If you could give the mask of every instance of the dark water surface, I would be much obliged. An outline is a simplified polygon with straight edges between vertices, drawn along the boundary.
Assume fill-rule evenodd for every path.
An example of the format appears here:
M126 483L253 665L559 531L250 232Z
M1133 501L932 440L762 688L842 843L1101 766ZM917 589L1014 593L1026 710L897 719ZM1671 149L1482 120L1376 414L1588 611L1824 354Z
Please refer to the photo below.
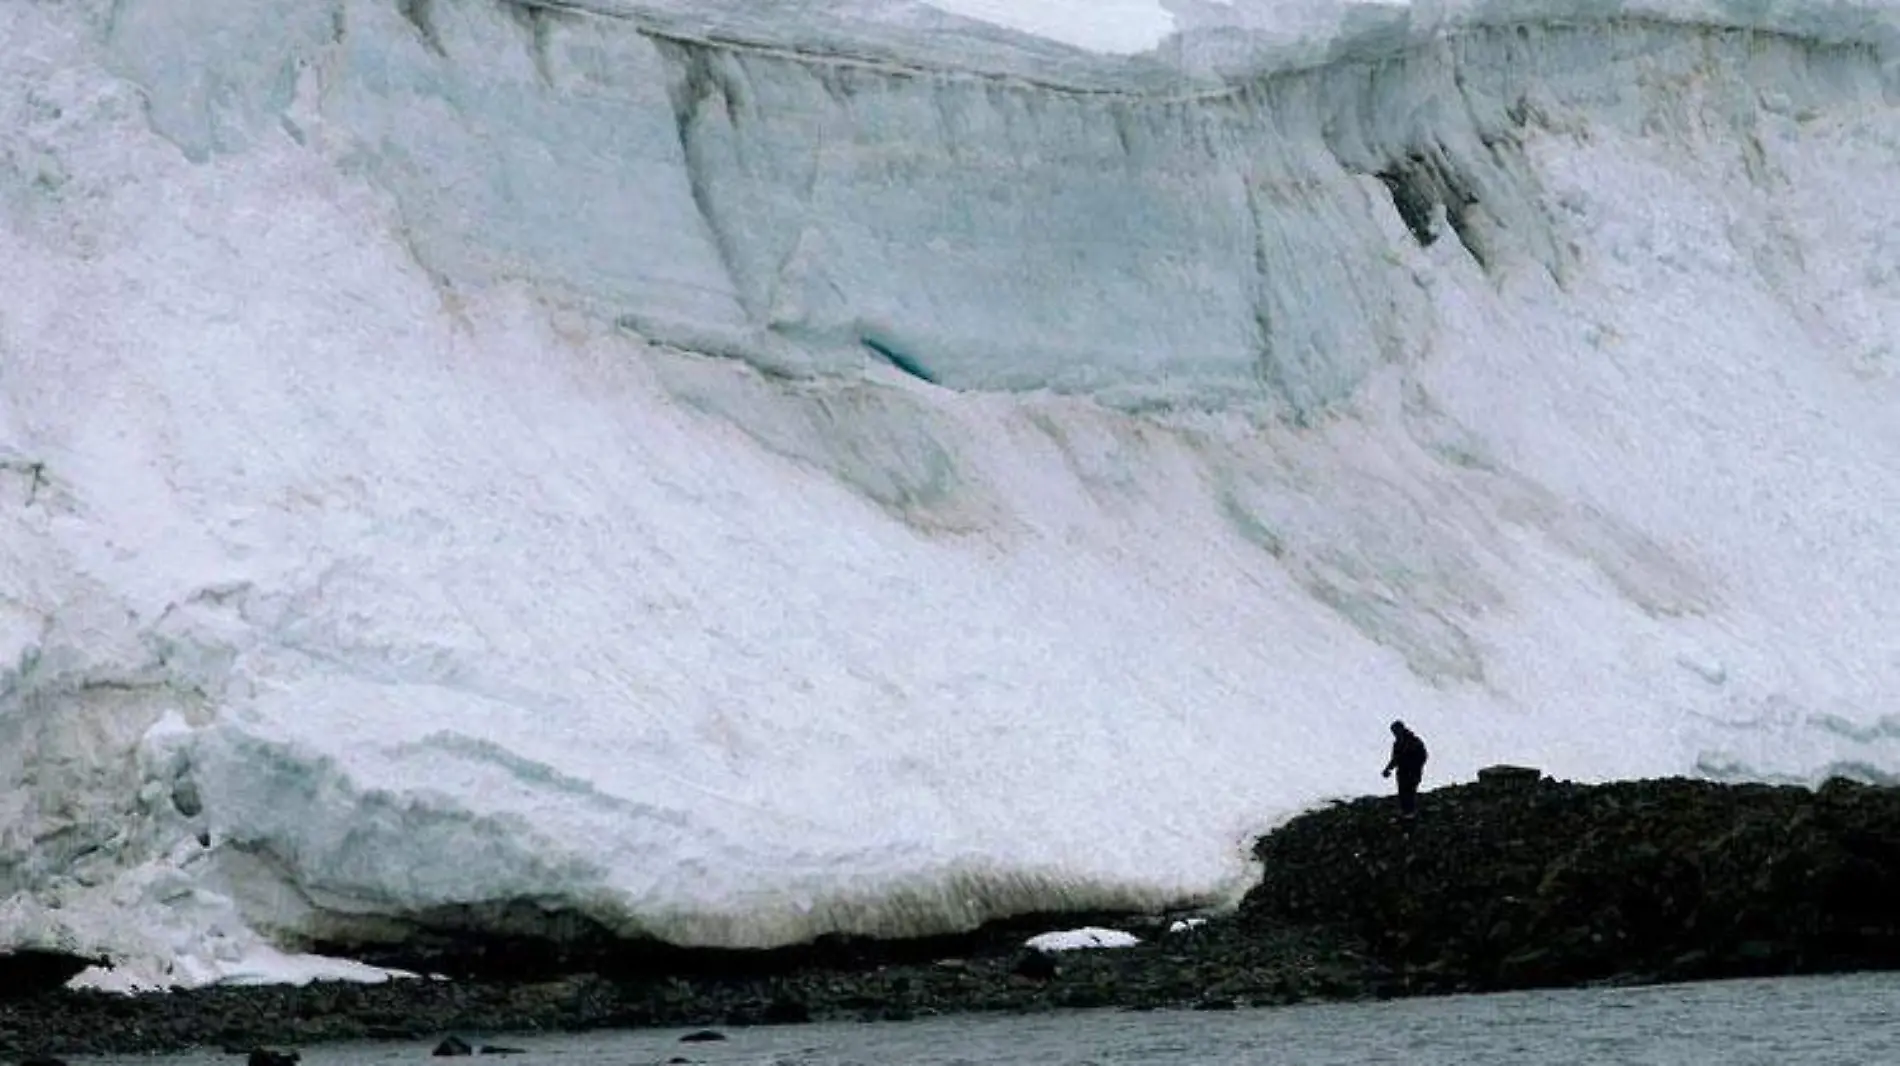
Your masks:
M838 1024L722 1030L729 1039L712 1043L681 1043L679 1030L525 1036L464 1033L465 1039L525 1049L520 1056L464 1060L489 1066L646 1066L680 1058L694 1063L757 1066L873 1066L877 1064L1070 1066L1153 1063L1342 1066L1374 1064L1622 1064L1746 1066L1780 1064L1900 1064L1900 973L1618 989L1509 994L1221 1012L1084 1012L1026 1016L963 1016L906 1023ZM429 1044L323 1045L303 1051L304 1066L387 1066L431 1062ZM75 1059L96 1066L234 1066L242 1058L200 1053L156 1058Z

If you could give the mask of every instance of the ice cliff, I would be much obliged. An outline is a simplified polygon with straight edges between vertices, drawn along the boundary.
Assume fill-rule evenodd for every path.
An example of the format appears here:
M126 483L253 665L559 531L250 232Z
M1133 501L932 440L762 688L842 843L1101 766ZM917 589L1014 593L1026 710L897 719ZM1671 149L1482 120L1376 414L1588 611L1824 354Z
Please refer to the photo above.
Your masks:
M1376 787L1386 720L1402 714L1431 741L1439 780L1506 757L1575 778L1677 772L1793 780L1900 773L1900 420L1900 195L1892 5L1160 3L1153 45L1026 3L1013 29L912 2L687 4L681 0L24 0L0 8L0 809L0 943L110 954L116 982L187 983L304 973L282 955L328 939L400 939L418 927L556 928L560 914L687 944L764 946L835 930L893 935L948 929L1023 910L1232 897L1251 833L1314 799Z

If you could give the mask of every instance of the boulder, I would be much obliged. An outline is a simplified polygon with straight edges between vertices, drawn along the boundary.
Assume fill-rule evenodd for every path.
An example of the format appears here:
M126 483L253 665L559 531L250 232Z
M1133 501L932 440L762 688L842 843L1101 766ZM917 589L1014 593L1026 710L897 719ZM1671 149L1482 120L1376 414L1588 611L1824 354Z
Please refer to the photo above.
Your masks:
M1504 764L1500 764L1479 769L1477 776L1479 784L1494 787L1520 788L1537 785L1543 778L1542 772L1534 768Z
M1052 980L1057 976L1059 969L1056 961L1052 954L1036 949L1029 949L1022 952L1011 967L1011 971L1015 976L1037 982Z

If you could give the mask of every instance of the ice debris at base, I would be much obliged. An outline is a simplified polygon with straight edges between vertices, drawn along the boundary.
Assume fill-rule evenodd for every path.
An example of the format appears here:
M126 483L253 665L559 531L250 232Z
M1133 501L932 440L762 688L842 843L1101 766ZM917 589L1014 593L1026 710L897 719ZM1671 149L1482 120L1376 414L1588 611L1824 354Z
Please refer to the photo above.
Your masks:
M344 982L360 984L381 984L391 980L414 979L418 976L406 971L374 967L346 960L307 954L288 954L261 943L244 955L222 962L208 964L191 955L179 955L177 968L160 981L141 979L136 972L92 966L69 982L68 988L119 993L134 993L219 985L306 985L315 982Z
M896 936L969 929L1005 915L1216 904L1247 883L1247 838L1316 798L1375 790L1385 724L1399 708L1433 743L1433 779L1464 777L1507 755L1572 779L1688 772L1803 780L1900 772L1900 558L1885 518L1900 509L1898 201L1876 195L1900 162L1890 4L1159 4L1179 34L1150 49L1018 34L918 4L82 0L0 6L0 589L0 942L112 957L114 980L147 987L274 973L297 944L389 933L414 916L758 948L835 932Z
M1054 953L1090 949L1113 949L1137 946L1141 941L1135 936L1126 932L1095 927L1084 927L1074 930L1050 932L1030 938L1024 944L1027 949L1047 953Z

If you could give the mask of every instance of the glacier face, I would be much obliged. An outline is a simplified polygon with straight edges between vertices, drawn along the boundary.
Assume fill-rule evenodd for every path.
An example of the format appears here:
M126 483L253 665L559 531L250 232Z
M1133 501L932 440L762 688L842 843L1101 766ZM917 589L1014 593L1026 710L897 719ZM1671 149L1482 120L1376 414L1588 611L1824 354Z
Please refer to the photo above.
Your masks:
M1508 758L1578 777L1682 772L1793 779L1900 772L1899 548L1881 520L1899 503L1897 201L1879 193L1900 152L1882 5L1831 11L1554 4L1504 22L1479 7L1299 6L1324 32L1286 35L1273 4L1162 4L1185 34L1125 58L983 27L922 4L119 1L0 8L0 279L15 297L0 314L0 473L9 495L0 730L0 940L111 953L126 981L189 983L254 976L270 953L324 939L400 937L409 922L484 922L515 901L689 944L771 945L833 930L914 934L1028 909L1217 899L1241 882L1246 837L1306 802L1376 786L1385 721L1403 714L1432 742L1438 778Z

